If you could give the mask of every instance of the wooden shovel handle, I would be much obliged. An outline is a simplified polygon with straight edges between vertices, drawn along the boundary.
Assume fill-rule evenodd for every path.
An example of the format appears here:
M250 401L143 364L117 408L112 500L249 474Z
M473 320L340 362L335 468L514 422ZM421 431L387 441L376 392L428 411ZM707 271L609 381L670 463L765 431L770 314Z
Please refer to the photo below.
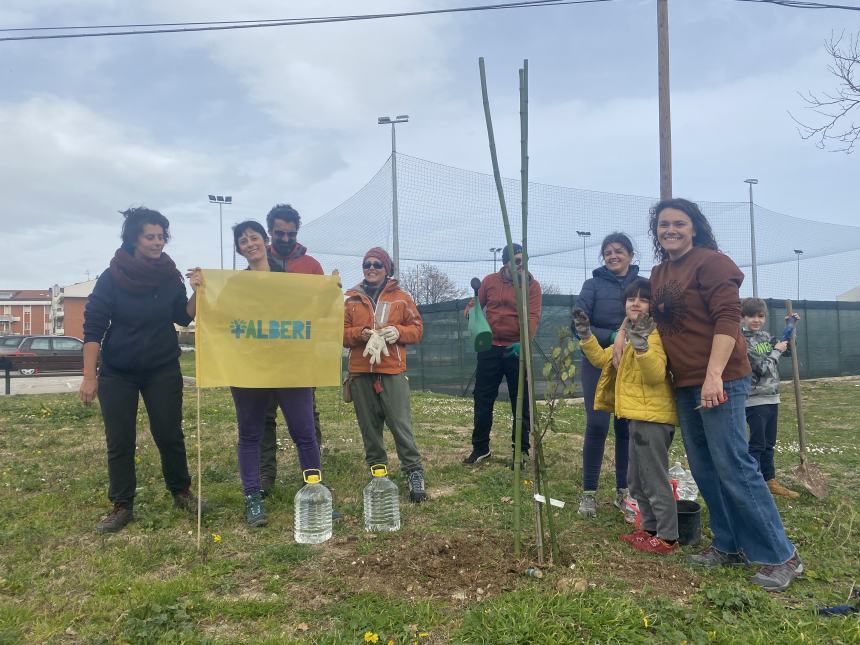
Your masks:
M790 341L791 357L793 372L793 379L796 407L796 414L799 440L800 464L805 465L807 456L805 434L805 427L803 415L803 409L801 396L800 379L796 338L797 330L796 325L792 330ZM793 313L791 300L785 300L786 315L791 316Z

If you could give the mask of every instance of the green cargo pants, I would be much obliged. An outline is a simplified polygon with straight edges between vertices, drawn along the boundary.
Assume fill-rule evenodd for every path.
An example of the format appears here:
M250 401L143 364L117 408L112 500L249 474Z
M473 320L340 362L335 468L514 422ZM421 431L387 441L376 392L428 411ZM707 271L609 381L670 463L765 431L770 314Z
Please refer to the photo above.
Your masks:
M388 458L384 446L383 430L386 423L392 432L402 471L408 474L414 471L423 471L420 455L414 440L411 427L411 411L409 382L405 374L356 374L351 376L351 392L358 422L362 435L367 465L388 464ZM378 379L382 392L375 391L374 384Z

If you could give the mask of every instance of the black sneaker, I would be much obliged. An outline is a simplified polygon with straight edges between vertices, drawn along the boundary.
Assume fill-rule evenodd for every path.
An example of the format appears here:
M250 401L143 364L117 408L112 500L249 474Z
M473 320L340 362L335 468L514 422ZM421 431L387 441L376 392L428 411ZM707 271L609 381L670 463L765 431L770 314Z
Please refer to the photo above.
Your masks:
M521 451L521 469L527 468L529 463L529 451ZM515 458L513 454L509 465L510 470L514 470L515 461L514 460Z
M475 465L486 459L491 458L491 452L488 448L485 453L474 449L473 450L470 455L463 460L463 464L470 465Z
M274 477L263 475L260 480L261 486L260 494L263 499L269 496L274 488L275 484L275 479Z
M428 499L425 489L425 483L423 473L422 471L414 471L408 474L408 484L410 499L411 502L416 503L420 503Z
M190 489L185 489L173 495L174 506L196 516L198 505L198 498L190 492ZM203 500L201 504L201 513L207 513L210 509L208 504Z
M119 531L129 523L134 520L133 511L129 508L115 504L111 513L96 524L96 531L101 534L108 533L115 533Z

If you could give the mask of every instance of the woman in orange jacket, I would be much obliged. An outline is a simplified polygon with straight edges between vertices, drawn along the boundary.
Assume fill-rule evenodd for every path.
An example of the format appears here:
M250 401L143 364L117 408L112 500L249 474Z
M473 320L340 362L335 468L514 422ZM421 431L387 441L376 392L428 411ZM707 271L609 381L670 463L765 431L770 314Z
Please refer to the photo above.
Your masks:
M365 449L366 463L370 466L388 463L383 438L383 427L386 423L392 432L401 467L407 478L411 502L419 503L427 499L421 457L414 440L411 427L410 389L406 372L406 345L419 343L423 333L423 323L414 301L391 276L394 271L393 263L387 252L378 246L367 251L363 259L364 280L346 292L344 323L344 346L349 349L349 387Z

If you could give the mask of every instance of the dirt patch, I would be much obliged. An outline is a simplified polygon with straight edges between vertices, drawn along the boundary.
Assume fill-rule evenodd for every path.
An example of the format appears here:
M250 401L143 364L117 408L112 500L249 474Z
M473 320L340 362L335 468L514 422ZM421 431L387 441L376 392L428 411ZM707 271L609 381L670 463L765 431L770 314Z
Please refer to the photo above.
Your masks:
M352 536L336 542L337 557L307 565L330 579L338 580L345 587L358 590L370 589L382 583L389 592L407 598L442 598L457 601L477 600L514 589L525 578L523 573L528 566L527 562L517 562L509 556L510 536L501 538L484 533L474 532L470 534L449 536L409 534L399 535L397 543L383 538L370 538L371 545Z

